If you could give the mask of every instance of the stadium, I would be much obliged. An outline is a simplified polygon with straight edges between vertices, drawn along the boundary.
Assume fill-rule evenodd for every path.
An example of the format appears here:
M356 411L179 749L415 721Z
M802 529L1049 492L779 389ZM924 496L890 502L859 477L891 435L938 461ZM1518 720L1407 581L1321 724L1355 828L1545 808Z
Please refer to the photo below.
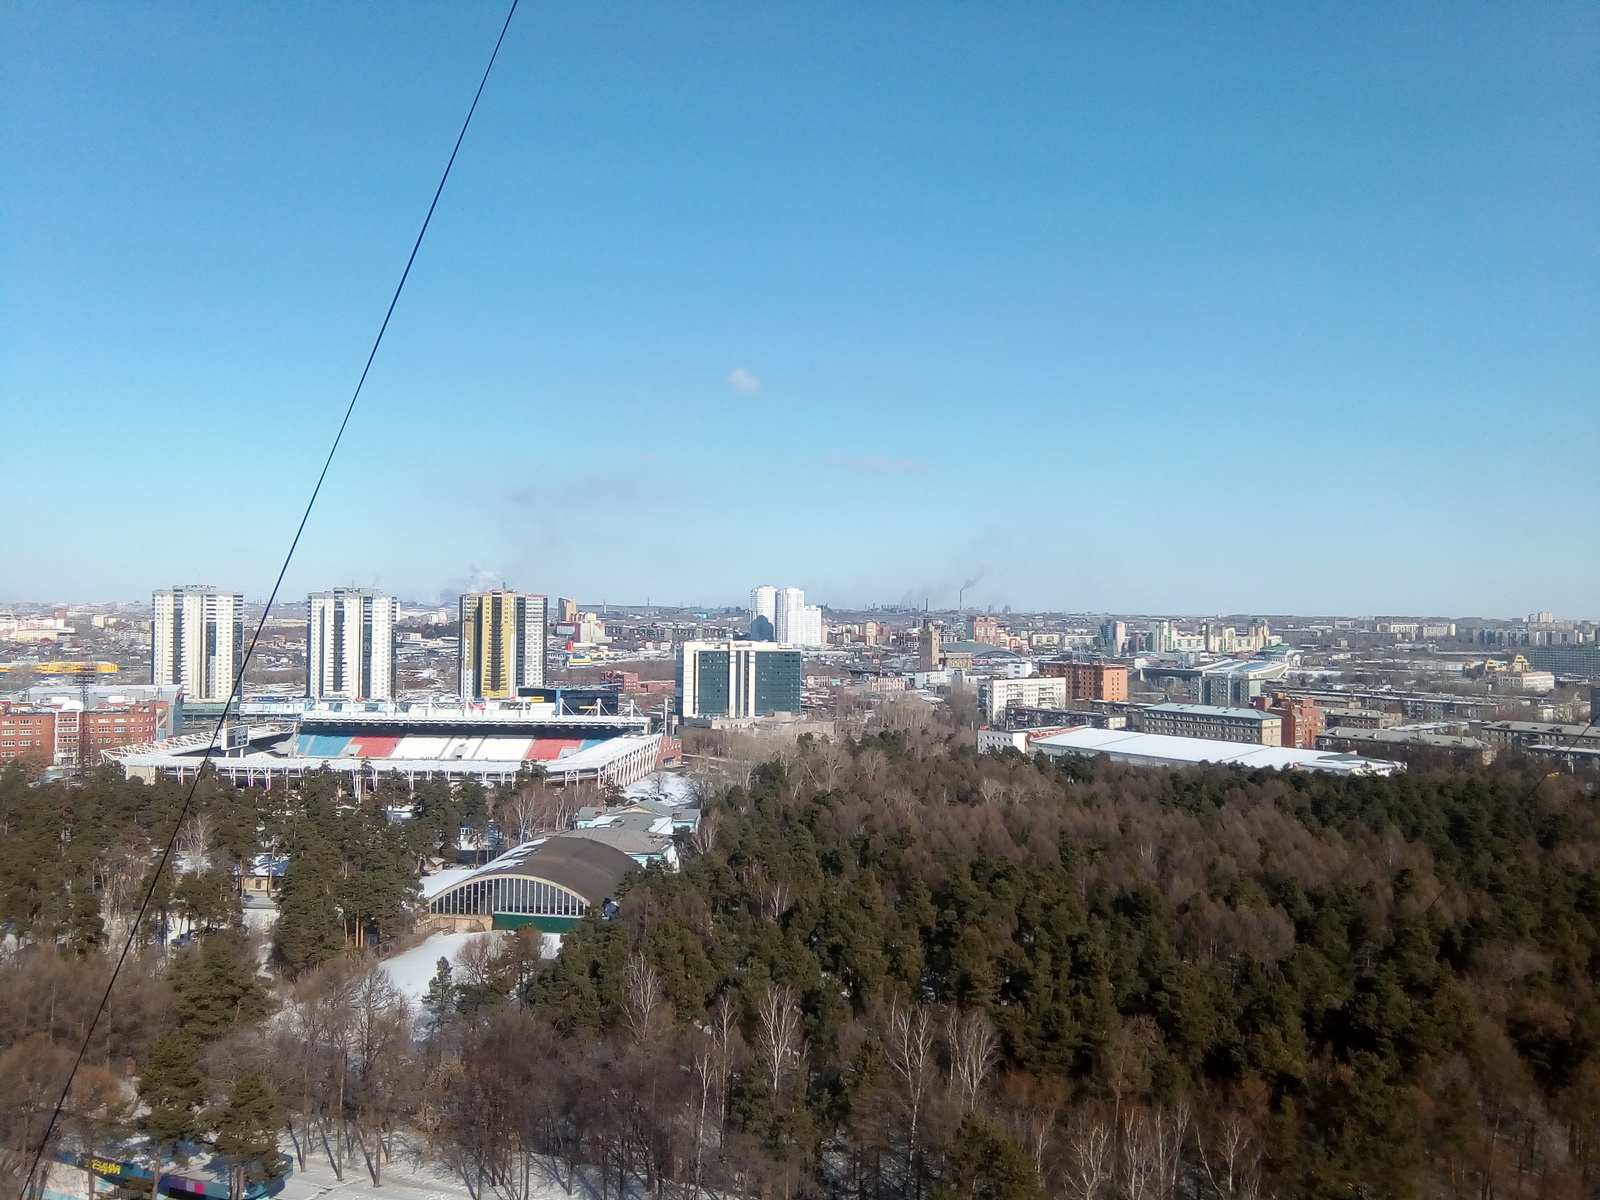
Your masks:
M364 790L384 774L397 773L412 785L429 779L476 780L486 785L510 783L530 768L541 768L549 780L558 784L595 783L603 787L624 787L654 772L670 755L668 739L649 731L648 716L558 713L554 705L516 703L497 706L411 706L388 704L316 708L294 719L225 725L209 767L217 776L239 785L268 787L325 770L348 777L352 791ZM108 755L131 778L192 779L214 741L208 733L171 739L158 745L126 747Z

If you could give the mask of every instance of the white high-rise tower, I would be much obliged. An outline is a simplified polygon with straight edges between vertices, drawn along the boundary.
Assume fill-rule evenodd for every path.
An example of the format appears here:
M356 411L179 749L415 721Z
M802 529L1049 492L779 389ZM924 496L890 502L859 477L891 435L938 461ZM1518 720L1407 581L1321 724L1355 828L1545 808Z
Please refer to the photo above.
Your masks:
M749 619L754 637L757 618L764 618L773 630L772 637L776 637L777 609L777 589L769 585L762 585L753 589L750 596Z
M243 651L242 594L220 592L210 585L181 585L153 593L152 678L153 684L178 684L187 700L224 701L230 696Z
M393 596L369 589L340 588L308 596L307 696L320 699L392 699L394 695L394 634L398 605Z
M798 647L819 648L825 644L821 607L805 604L804 590L796 587L785 587L776 594L776 616L774 622L776 638L779 643Z

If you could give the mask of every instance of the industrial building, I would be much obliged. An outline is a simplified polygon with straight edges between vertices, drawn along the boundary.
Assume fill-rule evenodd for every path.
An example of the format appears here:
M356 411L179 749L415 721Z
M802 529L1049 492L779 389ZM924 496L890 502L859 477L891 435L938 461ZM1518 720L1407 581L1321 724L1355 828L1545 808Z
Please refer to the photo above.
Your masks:
M1030 750L1053 758L1073 755L1100 756L1137 766L1183 767L1206 763L1241 766L1253 769L1310 770L1350 775L1388 775L1404 769L1403 764L1355 755L1113 730L1077 729L1031 741Z

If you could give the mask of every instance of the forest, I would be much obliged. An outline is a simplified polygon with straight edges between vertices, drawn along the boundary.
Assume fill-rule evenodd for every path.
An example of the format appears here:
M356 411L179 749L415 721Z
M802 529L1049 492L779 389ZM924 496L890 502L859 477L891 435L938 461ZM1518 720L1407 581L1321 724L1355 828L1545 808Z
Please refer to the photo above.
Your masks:
M382 955L413 943L418 863L465 823L516 827L563 806L536 780L507 795L428 784L412 799L394 782L357 801L321 777L292 792L201 786L173 875L165 876L73 1086L55 1145L90 1151L138 1133L169 1166L202 1145L247 1175L272 1169L272 1146L381 1183L385 1170L420 1157L448 1164L475 1195L524 1199L553 1187L596 1197L728 1195L906 1200L1253 1200L1257 1197L1600 1197L1600 804L1593 779L1537 775L1515 761L1378 778L1200 768L1176 771L974 754L929 729L798 745L710 795L680 871L635 872L615 919L585 918L548 960L530 935L485 935L440 968L420 1005L408 1004L381 970ZM14 768L0 774L0 1170L16 1192L183 799L178 789L102 775L83 784L39 783ZM271 944L243 926L235 882L238 865L269 849L290 857ZM410 820L385 816L398 799L415 800Z

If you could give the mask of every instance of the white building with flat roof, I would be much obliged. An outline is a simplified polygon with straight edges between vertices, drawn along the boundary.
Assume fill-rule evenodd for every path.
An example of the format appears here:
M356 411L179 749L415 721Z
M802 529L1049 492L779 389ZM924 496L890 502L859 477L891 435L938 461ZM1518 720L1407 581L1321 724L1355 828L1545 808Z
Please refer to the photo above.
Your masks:
M1308 750L1136 732L1082 728L1031 740L1029 750L1053 758L1076 756L1102 757L1136 766L1182 767L1205 764L1236 765L1254 769L1309 770L1351 775L1391 775L1404 770L1403 764L1354 754Z
M1069 681L1065 678L1036 676L1021 678L987 677L978 682L978 705L982 719L990 723L1000 720L1010 706L1063 709L1067 707L1067 689Z

